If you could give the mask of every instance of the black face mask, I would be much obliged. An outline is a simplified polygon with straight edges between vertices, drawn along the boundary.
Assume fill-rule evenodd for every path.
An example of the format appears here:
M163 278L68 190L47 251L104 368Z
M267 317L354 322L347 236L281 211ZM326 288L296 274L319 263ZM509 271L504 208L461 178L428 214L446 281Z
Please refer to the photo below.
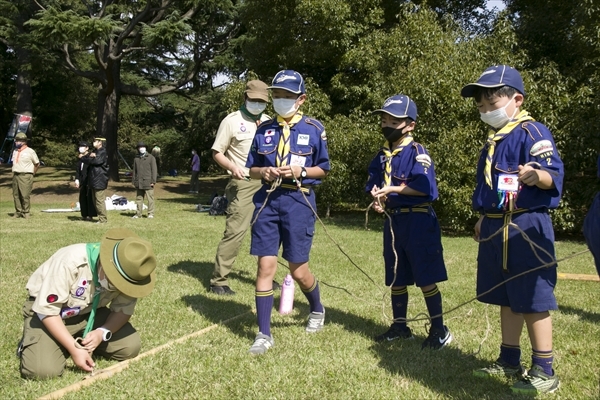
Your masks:
M389 143L393 143L400 139L404 134L403 130L406 128L406 124L400 128L386 127L382 127L382 133L385 138Z

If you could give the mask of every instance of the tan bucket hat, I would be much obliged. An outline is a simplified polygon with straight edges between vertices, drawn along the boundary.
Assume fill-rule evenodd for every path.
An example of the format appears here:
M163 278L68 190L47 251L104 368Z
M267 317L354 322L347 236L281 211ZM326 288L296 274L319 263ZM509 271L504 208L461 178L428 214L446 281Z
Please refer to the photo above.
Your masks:
M131 230L123 228L116 228L108 231L102 236L100 247L100 261L107 278L119 291L128 296L135 298L140 298L148 295L154 288L156 281L155 269L157 265L157 261L153 251L151 243L141 238Z

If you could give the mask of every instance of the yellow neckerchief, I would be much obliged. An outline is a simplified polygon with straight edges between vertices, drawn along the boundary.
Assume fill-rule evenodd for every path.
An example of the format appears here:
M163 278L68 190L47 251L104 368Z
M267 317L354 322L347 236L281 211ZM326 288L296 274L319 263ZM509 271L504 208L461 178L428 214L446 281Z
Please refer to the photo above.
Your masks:
M391 185L391 166L392 158L402 151L406 147L410 145L413 141L413 138L411 134L407 134L402 140L398 146L392 151L389 148L389 143L386 141L383 146L382 150L386 158L385 170L384 175L383 187Z
M291 118L292 119L288 122L279 115L277 117L277 121L280 126L282 126L282 134L280 137L277 149L277 156L276 163L278 167L287 165L288 161L287 159L289 154L290 148L290 127L301 121L303 114L302 112L298 112Z
M488 149L487 156L485 162L484 175L487 185L491 188L493 188L491 173L491 169L496 143L501 140L512 132L515 127L526 121L534 121L527 111L523 110L506 125L496 132L495 130L491 129L488 133L487 143Z

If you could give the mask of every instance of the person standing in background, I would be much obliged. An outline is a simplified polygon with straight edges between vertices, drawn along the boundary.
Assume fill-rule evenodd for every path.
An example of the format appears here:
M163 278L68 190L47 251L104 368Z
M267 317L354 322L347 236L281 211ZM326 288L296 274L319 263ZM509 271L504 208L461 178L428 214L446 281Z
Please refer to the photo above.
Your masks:
M152 148L151 153L152 155L155 159L157 167L157 177L159 177L162 175L161 172L161 159L160 152L161 154L161 149L157 144Z
M226 213L226 228L217 249L213 274L210 284L210 291L218 295L235 295L234 291L230 289L227 278L237 257L243 239L250 224L252 215L255 207L252 198L261 186L261 180L249 178L249 169L245 166L249 151L258 125L271 118L263 112L269 100L268 85L260 80L251 80L246 85L246 89L244 93L244 103L239 109L225 117L220 124L212 149L213 158L221 167L227 171L231 178L225 189L225 196L229 202Z
M97 215L94 203L94 198L92 195L88 182L88 166L83 162L81 158L78 158L76 169L76 174L75 185L79 190L79 201L82 220L87 221L91 221L93 217L96 217ZM89 154L89 144L85 141L80 141L78 148L79 154L84 155Z
M134 219L141 218L143 213L143 203L145 195L148 199L148 218L154 218L154 191L153 191L157 178L157 167L155 158L147 152L146 144L140 141L137 145L138 154L134 161L133 173L132 178L133 184L136 188L136 195L137 213L133 217Z
M92 194L95 200L95 206L98 217L97 223L107 223L107 217L105 199L105 194L104 192L108 185L109 175L109 169L107 153L104 147L105 138L97 137L93 140L94 151L85 156L81 154L79 156L83 163L90 166L88 170L89 176L88 183L91 189Z
M15 213L11 216L14 218L19 218L21 217L26 219L30 217L30 198L34 176L40 164L38 157L35 151L27 146L27 135L20 131L15 137L15 147L12 157L12 170L13 174L12 185L12 189L15 209Z
M191 167L192 171L191 178L191 182L190 180L191 185L189 193L198 194L199 184L198 178L200 170L200 159L195 149L193 149L192 152Z

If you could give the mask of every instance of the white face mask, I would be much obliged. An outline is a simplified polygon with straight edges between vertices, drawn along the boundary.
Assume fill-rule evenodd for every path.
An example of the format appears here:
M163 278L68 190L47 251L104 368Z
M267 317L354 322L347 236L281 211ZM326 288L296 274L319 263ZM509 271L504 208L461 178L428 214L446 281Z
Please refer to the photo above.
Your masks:
M275 112L283 118L288 118L293 116L297 112L298 108L296 104L297 99L293 99L275 98L273 101L273 105Z
M115 291L117 290L115 286L109 283L109 282L105 275L104 279L99 279L98 281L100 285L104 290L109 291Z
M262 102L247 100L245 104L247 110L250 114L254 115L258 115L262 113L265 109L266 107L266 103Z
M480 113L480 117L483 122L497 129L501 128L508 124L512 118L507 115L506 108L514 98L514 96L504 107L488 112L484 113Z
M140 154L145 154L146 152L146 148L144 147L140 147L138 150Z
M79 153L80 153L84 154L82 153L86 152L86 147L79 147L78 149Z

